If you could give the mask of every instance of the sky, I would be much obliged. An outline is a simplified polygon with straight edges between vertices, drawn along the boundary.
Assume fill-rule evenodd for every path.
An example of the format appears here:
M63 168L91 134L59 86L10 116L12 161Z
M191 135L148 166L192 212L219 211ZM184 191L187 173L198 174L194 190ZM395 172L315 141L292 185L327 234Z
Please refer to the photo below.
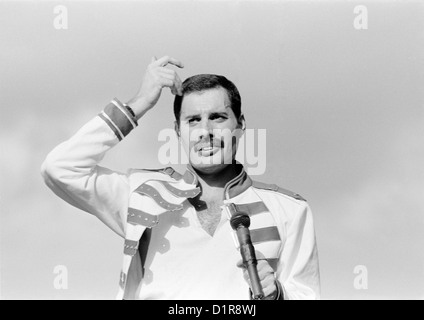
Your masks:
M59 1L0 1L0 91L2 116L0 122L0 291L0 299L114 299L118 288L123 241L98 220L60 200L43 184L39 168L49 151L68 138L93 117L113 98L128 100L137 92L144 71L152 56L170 55L184 62L186 68L178 71L181 78L201 73L223 74L234 82L241 93L247 128L266 129L266 172L252 178L293 190L306 198L313 211L319 252L323 299L424 299L424 202L424 39L424 4L419 1L171 1ZM157 137L163 128L173 128L172 95L165 91L156 107L140 120L138 128L106 155L102 164L116 170L163 167L156 157L162 144ZM354 9L358 4L367 6L368 29L356 30ZM67 8L67 29L57 29L57 5ZM67 269L68 288L57 288L58 266Z

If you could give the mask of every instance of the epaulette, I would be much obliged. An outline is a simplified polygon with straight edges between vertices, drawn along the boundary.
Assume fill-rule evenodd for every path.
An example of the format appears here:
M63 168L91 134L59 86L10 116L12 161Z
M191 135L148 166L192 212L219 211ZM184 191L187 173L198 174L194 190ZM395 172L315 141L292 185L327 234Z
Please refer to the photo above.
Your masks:
M141 171L155 172L165 174L176 180L180 180L182 177L182 175L174 170L172 167L164 167L166 168L152 169L137 169Z
M259 189L262 189L274 191L288 196L293 198L297 200L306 201L303 197L296 193L289 190L284 189L274 184L268 184L256 181L252 181L252 186Z

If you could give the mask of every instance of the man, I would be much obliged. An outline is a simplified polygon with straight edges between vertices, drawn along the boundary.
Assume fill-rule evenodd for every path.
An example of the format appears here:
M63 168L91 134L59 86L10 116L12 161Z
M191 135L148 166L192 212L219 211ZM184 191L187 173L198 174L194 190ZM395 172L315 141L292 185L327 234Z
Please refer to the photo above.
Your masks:
M96 117L79 130L72 138L56 147L47 157L42 167L42 173L47 185L59 196L71 204L96 216L114 231L125 238L123 267L120 279L119 299L246 299L252 298L251 284L246 267L241 260L238 243L229 221L235 209L249 214L251 221L250 231L258 260L257 268L265 299L319 299L319 275L317 251L311 210L305 200L299 195L272 185L255 182L245 172L242 165L235 161L237 143L245 127L239 92L232 82L221 76L211 75L200 75L189 78L182 84L178 74L168 66L184 67L181 62L168 56L157 60L153 58L146 71L139 93L125 104L115 99ZM182 175L170 168L155 170L129 170L126 175L98 166L105 153L128 135L145 113L156 105L163 88L170 88L174 96L175 130L189 158L188 170Z

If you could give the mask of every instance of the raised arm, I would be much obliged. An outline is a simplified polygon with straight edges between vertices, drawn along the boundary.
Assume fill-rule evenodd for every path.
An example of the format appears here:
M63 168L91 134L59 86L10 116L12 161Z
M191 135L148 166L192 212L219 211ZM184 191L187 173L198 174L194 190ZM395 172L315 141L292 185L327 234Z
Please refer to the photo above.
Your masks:
M126 220L129 194L129 184L127 175L99 166L99 164L109 150L116 145L130 133L137 125L137 121L149 110L155 106L161 94L162 89L166 87L170 88L173 94L181 94L181 81L176 72L166 67L169 63L182 68L182 63L170 57L164 57L158 60L153 58L145 73L139 92L125 105L117 99L113 99L100 114L83 126L75 135L52 150L47 156L41 167L41 173L47 185L57 195L72 205L96 216L119 235L124 236L124 228Z

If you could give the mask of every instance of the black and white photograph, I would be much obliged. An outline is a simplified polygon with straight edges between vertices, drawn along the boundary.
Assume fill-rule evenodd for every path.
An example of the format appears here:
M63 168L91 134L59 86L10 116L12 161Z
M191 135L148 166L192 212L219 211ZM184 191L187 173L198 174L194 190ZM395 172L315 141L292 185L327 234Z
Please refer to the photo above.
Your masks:
M424 10L423 0L305 1L272 0L0 1L0 8L1 179L0 188L0 300L151 300L174 301L163 313L189 317L261 314L255 300L424 300ZM189 307L194 300L221 302L205 307Z

